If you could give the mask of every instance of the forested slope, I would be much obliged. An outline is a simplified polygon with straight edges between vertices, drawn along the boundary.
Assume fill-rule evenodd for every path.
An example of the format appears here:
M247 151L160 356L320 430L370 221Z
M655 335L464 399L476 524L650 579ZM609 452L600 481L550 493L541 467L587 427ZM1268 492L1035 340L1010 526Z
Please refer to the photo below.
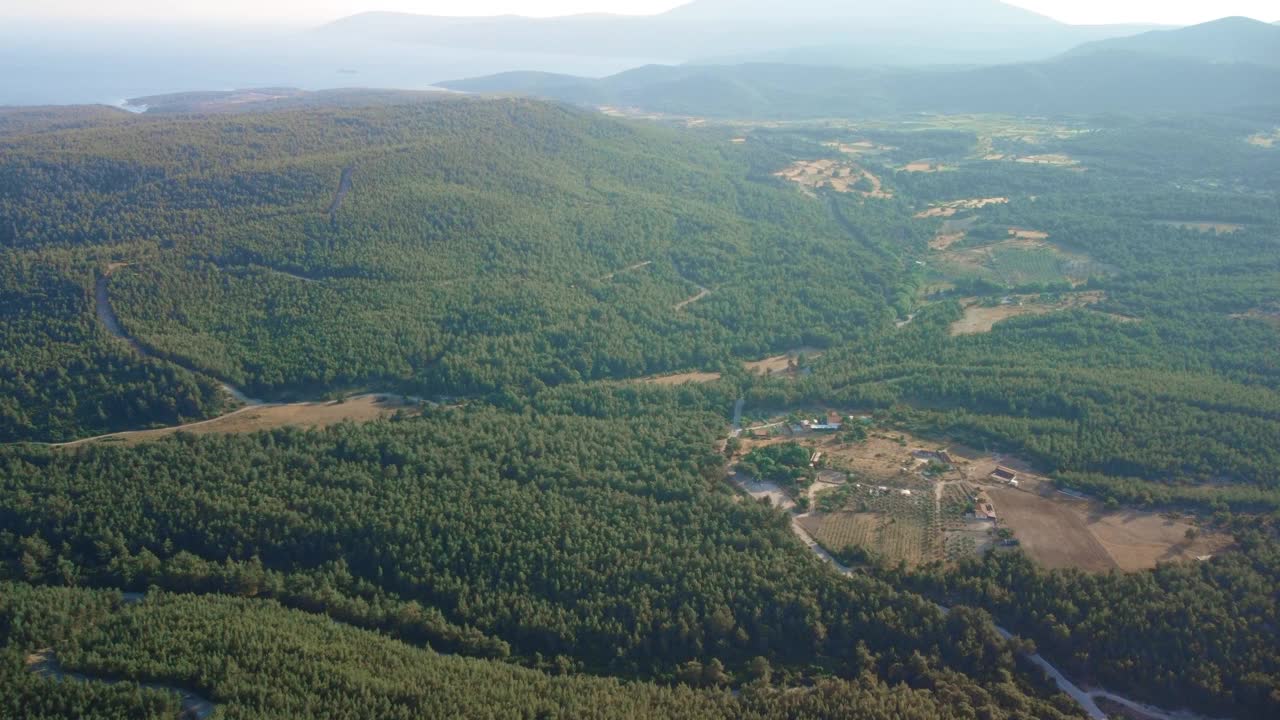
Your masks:
M90 448L80 452L4 450L0 512L5 576L34 583L83 584L268 598L399 637L485 658L507 657L528 665L717 686L749 679L766 665L791 682L828 676L851 678L864 674L918 687L953 687L968 705L1000 716L1030 706L1040 718L1070 711L1070 702L1046 702L1016 669L1013 652L982 614L957 612L945 617L929 602L869 578L833 575L793 540L786 517L737 497L722 482L723 458L711 451L718 421L707 414L646 411L642 400L613 399L629 417L601 410L598 417L505 413L483 408L440 411L426 418L310 432L290 431L218 439L181 436L140 448Z
M0 241L14 249L57 246L81 261L81 272L104 272L104 259L131 262L109 278L110 299L126 330L151 353L205 374L245 386L257 397L311 396L335 389L404 387L420 394L462 395L684 369L707 369L803 344L825 345L862 336L886 323L901 267L892 259L853 242L826 208L783 187L765 173L781 161L764 150L737 148L720 135L701 137L637 127L535 102L454 100L365 109L298 111L206 119L142 120L124 125L11 139L4 146L0 201ZM900 216L876 216L886 233L911 232ZM47 428L8 429L9 436L51 437ZM340 203L333 202L344 172L352 182ZM642 272L616 273L647 261Z

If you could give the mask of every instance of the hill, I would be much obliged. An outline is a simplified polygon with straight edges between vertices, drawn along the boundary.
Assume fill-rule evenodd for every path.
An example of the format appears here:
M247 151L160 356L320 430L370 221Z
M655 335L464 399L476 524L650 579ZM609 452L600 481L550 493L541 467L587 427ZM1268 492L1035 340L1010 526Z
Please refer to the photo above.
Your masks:
M1126 34L1127 27L1073 27L996 0L965 0L958 2L915 0L906 3L838 2L831 0L802 0L784 5L758 1L699 0L658 15L636 17L588 15L541 19L507 16L492 18L450 18L373 12L340 20L316 31L323 37L372 42L413 42L427 45L495 51L516 51L614 57L663 58L674 61L785 50L791 48L832 45L857 46L881 64L919 64L989 62L1039 59L1087 41Z
M648 66L599 80L552 75L521 73L442 83L444 87L461 91L524 94L583 104L631 107L668 113L717 117L794 118L926 112L976 112L1026 114L1154 113L1244 107L1280 98L1280 69L1251 65L1226 65L1193 59L1101 50L1045 62L994 66L967 70L927 70L815 67L775 64L750 64L730 66Z
M1189 58L1216 63L1242 63L1280 67L1280 27L1243 17L1232 17L1181 29L1149 32L1131 37L1117 38L1086 44L1074 50L1072 55L1083 55L1095 53L1126 52Z
M772 182L773 157L655 128L635 128L592 114L523 100L485 101L436 93L414 101L359 108L311 108L199 116L142 116L79 130L13 136L0 144L0 241L6 248L1 276L5 381L13 396L0 399L0 439L59 440L192 418L211 409L208 384L190 387L189 372L242 387L250 397L304 400L347 389L410 389L418 396L483 394L587 380L628 379L687 369L714 370L728 362L853 337L888 322L898 269L877 247L852 243L830 210ZM110 411L101 390L81 387L88 377L131 387L142 371L120 363L123 356L144 367L186 368L166 384L183 383L187 390L145 384L122 403L136 412ZM836 289L819 304L785 290L783 267ZM88 370L67 377L54 347L83 354L91 339L104 349ZM93 313L108 306L146 358L110 337ZM644 272L616 273L647 261ZM841 266L860 268L853 283ZM57 265L40 260L56 249Z

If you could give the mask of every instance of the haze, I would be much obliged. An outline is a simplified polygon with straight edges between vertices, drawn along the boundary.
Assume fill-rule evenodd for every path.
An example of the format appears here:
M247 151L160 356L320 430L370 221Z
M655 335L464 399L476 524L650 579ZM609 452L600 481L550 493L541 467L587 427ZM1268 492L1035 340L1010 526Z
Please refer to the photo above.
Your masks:
M514 14L542 17L581 13L655 14L683 4L677 0L541 0L534 2L518 0L446 0L434 3L417 0L273 0L267 3L253 0L193 0L179 4L162 0L115 0L107 4L96 0L9 0L0 7L0 17L52 18L85 20L98 19L144 19L158 21L209 20L302 24L320 22L366 11L393 11L440 15L483 15ZM1280 19L1274 0L1238 0L1210 3L1199 0L1022 0L1011 3L1072 24L1139 22L1175 25L1197 23L1228 15L1241 15L1268 21Z

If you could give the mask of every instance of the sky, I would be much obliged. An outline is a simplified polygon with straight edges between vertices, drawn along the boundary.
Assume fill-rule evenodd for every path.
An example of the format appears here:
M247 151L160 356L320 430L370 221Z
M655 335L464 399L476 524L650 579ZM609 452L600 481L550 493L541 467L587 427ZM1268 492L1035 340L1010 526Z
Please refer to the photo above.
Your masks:
M508 13L535 16L552 16L585 12L656 14L683 3L677 0L0 0L0 17L186 21L209 20L256 23L314 24L365 11L379 10L441 15L487 15ZM1137 22L1177 25L1192 24L1230 15L1243 15L1266 21L1280 20L1280 7L1275 0L1010 0L1010 4L1018 5L1072 24L1095 24Z

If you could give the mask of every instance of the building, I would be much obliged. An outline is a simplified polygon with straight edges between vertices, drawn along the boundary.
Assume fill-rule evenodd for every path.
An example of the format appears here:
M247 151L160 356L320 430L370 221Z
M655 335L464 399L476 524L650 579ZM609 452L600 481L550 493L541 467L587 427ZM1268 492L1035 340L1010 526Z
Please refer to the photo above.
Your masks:
M993 506L988 502L979 502L975 507L975 518L979 520L986 521L995 522L997 518L996 512Z
M999 465L991 475L993 479L1012 485L1018 485L1018 475L1016 471Z

